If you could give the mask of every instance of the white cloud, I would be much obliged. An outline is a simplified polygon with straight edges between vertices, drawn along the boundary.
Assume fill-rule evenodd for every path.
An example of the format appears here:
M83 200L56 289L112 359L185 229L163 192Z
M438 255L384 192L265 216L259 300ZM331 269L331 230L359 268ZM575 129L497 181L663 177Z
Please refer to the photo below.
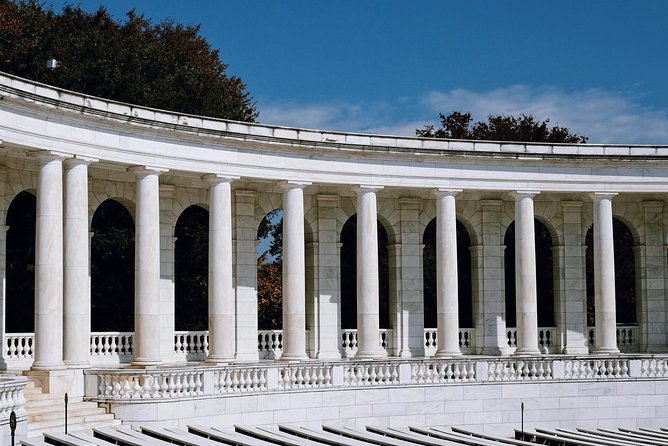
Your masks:
M524 85L515 85L495 90L480 92L463 89L456 89L448 91L432 91L418 99L402 97L393 101L352 103L338 102L301 104L296 102L259 101L260 117L262 123L306 128L414 136L416 129L430 123L437 123L438 112L471 111L475 120L484 120L489 114L532 114L539 119L550 119L551 124L567 127L573 132L589 136L589 143L602 143L668 144L668 112L641 105L639 95L593 89L568 92L552 87L532 87Z
M451 111L470 111L476 120L484 120L490 114L532 114L539 119L549 119L552 124L567 127L573 132L589 136L589 143L631 143L664 144L668 143L668 112L640 105L638 98L629 93L612 92L596 89L568 92L551 87L531 87L523 85L515 85L486 92L477 92L460 89L445 92L433 91L427 94L423 101L424 105L435 113L442 111L447 114Z

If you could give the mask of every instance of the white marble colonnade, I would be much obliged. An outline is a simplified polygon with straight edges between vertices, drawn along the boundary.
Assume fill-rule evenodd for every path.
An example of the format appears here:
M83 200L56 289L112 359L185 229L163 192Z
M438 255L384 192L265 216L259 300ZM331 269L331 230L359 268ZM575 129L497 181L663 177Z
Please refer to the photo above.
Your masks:
M53 290L37 286L35 370L56 369L64 365L74 368L89 367L90 288L75 285L88 281L87 223L88 164L97 160L48 152L40 155L38 215L38 282L62 269L64 302L52 297ZM231 284L233 280L232 202L231 185L235 178L218 175L202 177L209 186L210 223L209 352L208 363L226 363L237 360L235 292ZM136 309L135 366L157 366L163 361L155 335L160 331L158 285L160 270L159 245L159 169L138 167L128 169L135 174L137 182ZM284 234L284 342L283 361L297 361L307 359L305 336L306 322L305 289L304 197L303 188L310 183L283 182ZM358 358L379 358L387 353L379 346L377 206L375 186L357 187L358 243ZM457 265L456 197L460 190L434 190L437 222L437 259L438 357L461 355L459 340ZM533 200L537 192L521 192L515 194L517 308L517 354L539 354L536 303L536 279ZM596 258L596 287L597 353L618 353L616 344L614 294L614 247L612 241L612 194L593 194ZM56 335L43 340L44 327L57 332L59 323L63 323L61 340ZM63 248L63 264L49 256L58 250L59 243ZM64 221L63 238L58 238L58 231L44 229L58 227L57 220ZM56 184L64 178L64 192ZM62 310L62 322L53 315ZM52 205L57 205L61 201L60 214ZM58 353L62 341L62 357ZM45 251L44 246L57 248Z

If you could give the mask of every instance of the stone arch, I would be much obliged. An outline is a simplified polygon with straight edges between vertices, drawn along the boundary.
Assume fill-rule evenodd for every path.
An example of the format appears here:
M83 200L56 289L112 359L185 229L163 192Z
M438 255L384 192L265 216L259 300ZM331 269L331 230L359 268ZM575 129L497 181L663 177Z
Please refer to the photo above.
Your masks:
M554 279L554 263L552 247L555 245L551 230L539 219L535 217L534 223L536 259L537 313L539 327L555 327L555 311L554 298L555 294ZM513 221L508 227L505 233L504 240L505 248L504 252L506 325L510 327L516 327L516 294L515 271L515 222Z
M36 217L36 197L32 192L22 191L14 196L8 208L6 220L7 231L6 238L6 286L5 331L10 333L34 332L35 288L35 239Z
M257 232L258 241L257 250L257 293L258 315L258 329L263 330L277 330L282 328L282 208L275 208L267 213L260 221Z
M615 216L613 222L614 255L615 273L615 295L617 324L624 325L634 325L638 323L638 311L637 292L635 247L638 246L637 233L633 233L630 227L623 221ZM587 308L587 320L588 326L595 326L594 277L594 265L593 224L587 231L585 237L586 252L585 256Z
M209 212L204 208L198 205L191 205L184 209L176 221L174 232L176 239L174 250L175 316L175 330L180 331L200 331L208 329L208 286Z
M134 237L135 227L133 218L123 200L107 199L98 206L92 217L91 227L93 234L91 241L91 328L92 332L107 331L134 331L134 266L135 258Z
M340 233L341 246L340 251L340 280L341 302L341 323L343 329L357 329L357 290L356 281L357 275L356 262L356 250L357 242L356 237L357 213L348 218L347 222L343 226ZM379 285L379 306L380 328L390 328L390 294L389 290L388 235L384 225L379 220L378 225Z
M471 251L471 238L466 227L461 221L457 219L457 263L459 298L459 326L463 328L473 328ZM424 245L423 256L424 323L425 328L436 328L436 221L434 217L426 227L423 233L422 241Z

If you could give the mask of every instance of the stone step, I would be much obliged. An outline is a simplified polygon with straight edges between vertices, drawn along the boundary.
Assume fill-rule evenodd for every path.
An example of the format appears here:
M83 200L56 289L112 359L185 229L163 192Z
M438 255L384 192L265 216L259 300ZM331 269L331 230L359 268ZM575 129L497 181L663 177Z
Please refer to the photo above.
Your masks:
M64 408L64 399L55 399L51 397L47 394L41 394L47 397L31 398L26 397L26 408L29 409L37 407L48 406L59 406ZM82 402L82 398L73 398L69 400L69 407L77 403Z
M39 413L29 412L28 419L29 423L55 419L59 419L64 421L64 412L61 410L57 411L43 411ZM72 408L68 410L68 418L73 419L77 417L98 414L106 414L106 411L93 403L93 407Z
M29 412L30 416L35 415L55 412L56 413L64 413L64 404L59 404L57 405L51 405L35 406L30 408ZM100 407L94 402L80 402L68 405L68 413L74 413L74 411L85 410L89 410L93 411L98 409Z
M75 426L88 423L97 422L110 422L114 420L114 414L98 413L96 414L83 415L72 417L68 417L68 429L73 431L76 430ZM27 426L29 431L43 431L46 429L54 427L64 429L64 416L56 418L33 422L29 421Z
M112 420L96 421L73 425L68 423L68 432L80 432L82 431L92 435L92 429L102 427L118 426L121 425L121 421L116 419L110 419ZM59 426L47 427L37 430L31 428L31 426L28 426L27 435L28 438L40 437L44 433L51 433L55 432L62 433L64 432L64 424Z

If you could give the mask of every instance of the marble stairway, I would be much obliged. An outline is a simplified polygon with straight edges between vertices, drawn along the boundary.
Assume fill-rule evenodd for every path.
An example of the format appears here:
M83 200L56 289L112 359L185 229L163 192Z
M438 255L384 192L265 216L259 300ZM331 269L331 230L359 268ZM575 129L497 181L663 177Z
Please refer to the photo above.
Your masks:
M28 414L27 431L27 438L40 436L44 433L64 433L64 399L62 395L57 396L44 393L40 387L36 387L34 382L30 381L25 389L26 409ZM106 413L105 409L98 407L97 403L84 401L80 398L70 398L68 405L68 432L89 431L93 428L120 425L120 420L114 419L114 415Z

